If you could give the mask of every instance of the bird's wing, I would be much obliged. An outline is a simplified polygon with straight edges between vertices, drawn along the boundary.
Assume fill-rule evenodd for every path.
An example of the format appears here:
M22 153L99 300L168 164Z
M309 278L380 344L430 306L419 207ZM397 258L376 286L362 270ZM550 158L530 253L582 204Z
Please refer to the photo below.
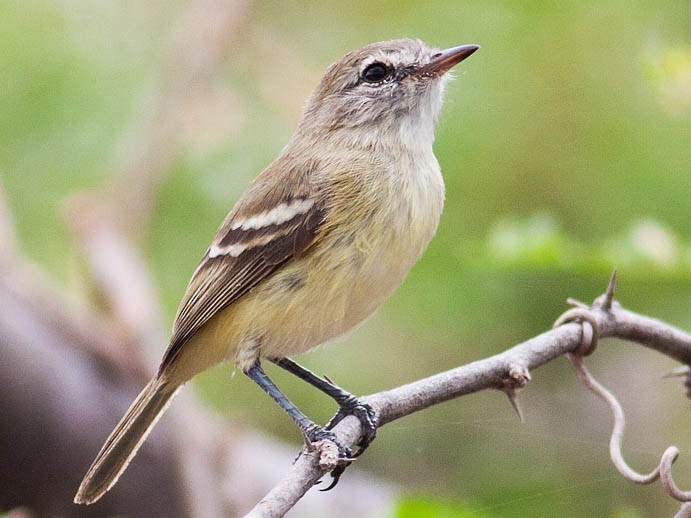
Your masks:
M313 243L326 217L325 211L307 191L278 181L270 192L264 192L258 187L261 183L256 182L227 217L191 279L176 316L171 341L160 367L160 372L174 360L185 343L206 323L217 313L235 301L288 262L302 253Z

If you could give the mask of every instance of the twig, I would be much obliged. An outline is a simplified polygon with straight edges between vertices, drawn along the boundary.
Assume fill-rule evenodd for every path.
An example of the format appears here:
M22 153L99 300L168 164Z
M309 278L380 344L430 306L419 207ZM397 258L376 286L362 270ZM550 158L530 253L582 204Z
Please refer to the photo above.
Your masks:
M362 402L371 405L376 412L381 426L394 420L442 402L485 389L506 389L516 371L529 375L530 371L565 354L574 352L583 346L583 332L587 326L574 322L564 324L496 355L390 390L361 398ZM687 364L691 364L691 335L660 321L625 310L613 300L613 286L611 282L607 292L587 313L587 318L598 332L598 337L617 337L639 343ZM284 477L250 512L248 516L282 517L325 473L320 469L318 455L307 455L303 452ZM354 445L361 435L358 419L348 417L333 429L338 441L345 445ZM573 315L583 318L582 313Z

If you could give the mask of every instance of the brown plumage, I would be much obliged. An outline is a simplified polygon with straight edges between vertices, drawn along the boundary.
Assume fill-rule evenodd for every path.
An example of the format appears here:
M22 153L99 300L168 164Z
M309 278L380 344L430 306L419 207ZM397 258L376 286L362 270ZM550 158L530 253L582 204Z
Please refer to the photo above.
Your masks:
M476 46L458 47L441 52L413 39L376 43L351 52L329 67L307 104L297 130L276 161L258 176L224 221L188 285L176 316L172 337L156 377L145 388L104 444L81 484L74 502L90 503L99 499L116 481L177 390L194 375L224 360L232 360L246 373L259 366L260 358L277 359L300 353L348 332L368 318L402 281L426 247L436 230L443 204L444 190L439 167L432 150L435 123L441 106L446 71L476 50Z

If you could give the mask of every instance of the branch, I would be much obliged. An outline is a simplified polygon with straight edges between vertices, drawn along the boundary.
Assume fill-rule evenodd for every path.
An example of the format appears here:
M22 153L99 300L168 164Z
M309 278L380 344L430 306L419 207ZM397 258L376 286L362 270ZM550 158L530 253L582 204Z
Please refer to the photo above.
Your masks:
M380 426L442 402L486 389L498 389L506 392L515 404L515 392L530 380L530 371L566 354L578 351L584 345L586 325L571 321L496 355L386 391L360 398L362 402L371 405L377 414ZM594 326L596 337L615 337L635 342L655 350L687 365L691 364L691 335L661 321L625 310L613 300L613 283L606 294L601 297L589 308L588 320ZM320 451L303 451L284 478L249 512L248 517L281 517L296 504L310 488L328 471L320 466ZM356 418L348 417L333 429L338 441L349 446L356 444L360 437L360 424Z

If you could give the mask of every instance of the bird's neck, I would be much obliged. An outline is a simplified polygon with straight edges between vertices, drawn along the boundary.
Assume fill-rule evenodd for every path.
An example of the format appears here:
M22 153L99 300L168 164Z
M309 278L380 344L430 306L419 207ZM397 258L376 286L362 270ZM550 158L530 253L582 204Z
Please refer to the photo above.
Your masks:
M332 150L352 151L366 153L381 153L387 155L413 154L422 155L431 154L434 140L434 133L435 121L430 118L407 117L402 120L393 121L389 124L384 123L351 127L344 127L333 130L326 130L297 131L293 136L287 148L302 147L306 146L311 149L328 148Z

